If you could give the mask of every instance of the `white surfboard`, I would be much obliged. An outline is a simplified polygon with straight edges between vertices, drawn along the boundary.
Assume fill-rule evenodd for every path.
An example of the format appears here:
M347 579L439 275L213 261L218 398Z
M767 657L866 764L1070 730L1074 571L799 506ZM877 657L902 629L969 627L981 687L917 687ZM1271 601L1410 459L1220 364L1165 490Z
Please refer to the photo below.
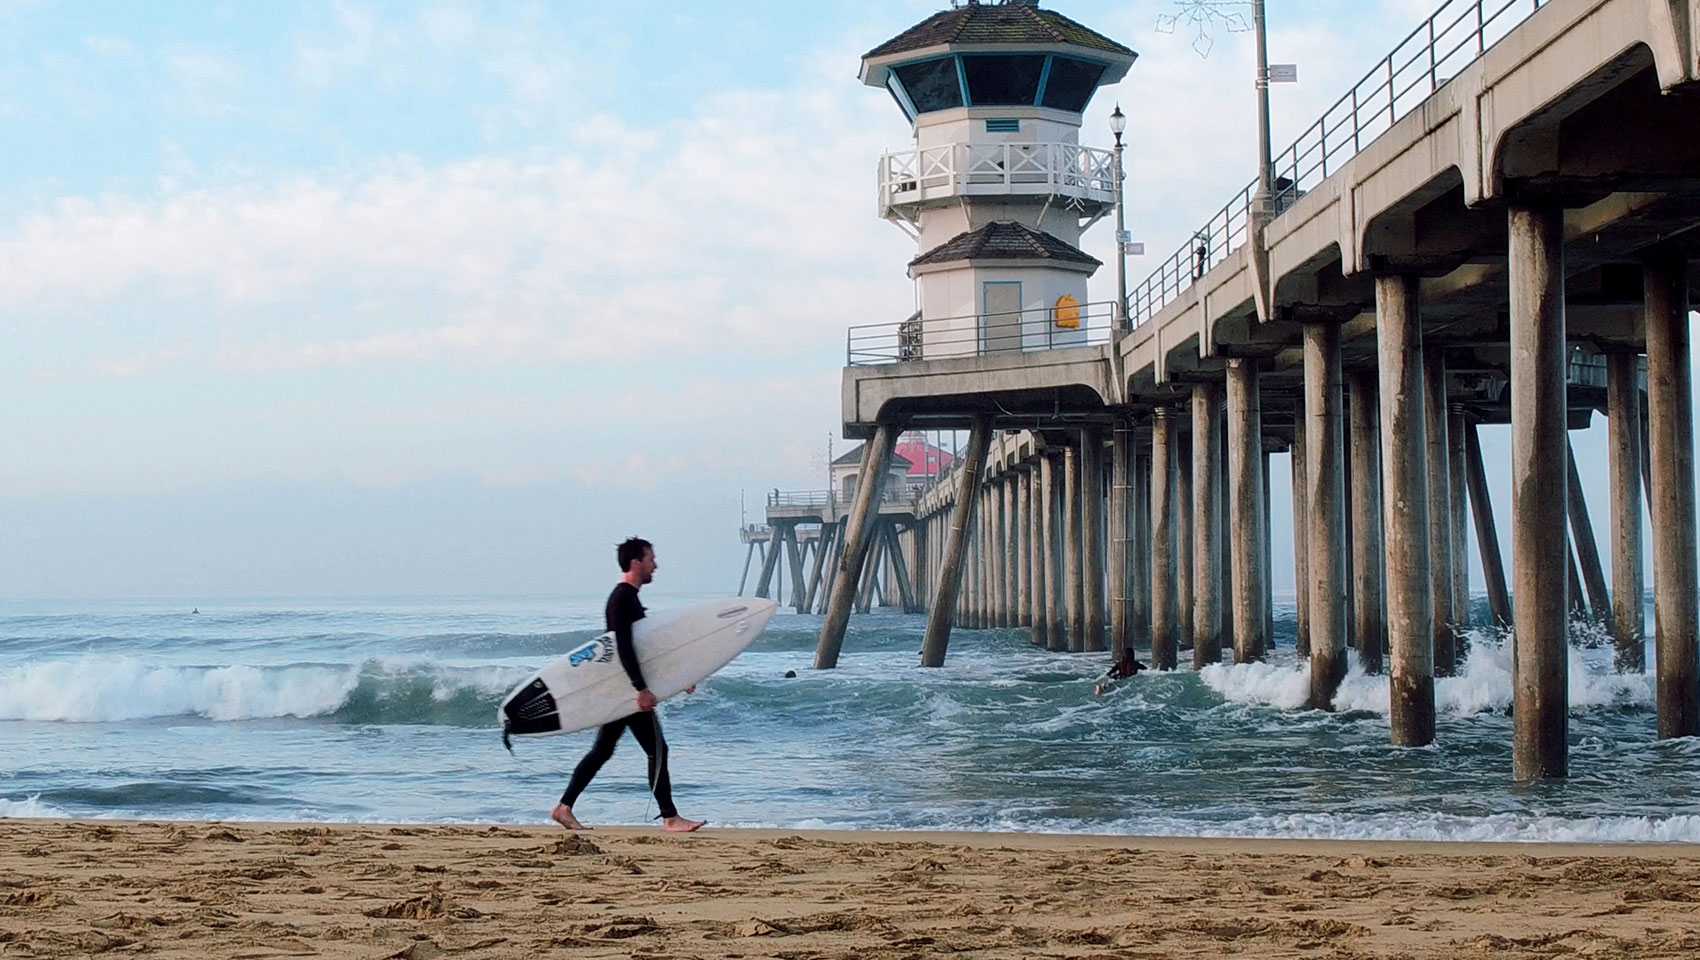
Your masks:
M633 645L645 680L658 701L665 700L702 681L729 662L761 633L779 606L773 599L731 598L651 613L633 626ZM545 736L574 732L607 723L636 712L632 685L618 659L611 631L575 647L514 689L498 709L498 721L507 736Z

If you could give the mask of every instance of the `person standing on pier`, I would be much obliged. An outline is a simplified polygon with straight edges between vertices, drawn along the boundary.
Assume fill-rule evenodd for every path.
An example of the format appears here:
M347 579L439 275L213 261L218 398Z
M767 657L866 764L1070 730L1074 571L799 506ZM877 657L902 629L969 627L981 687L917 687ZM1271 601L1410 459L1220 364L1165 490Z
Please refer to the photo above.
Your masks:
M664 832L687 833L702 827L706 821L682 818L672 800L666 743L655 710L657 701L644 680L633 645L632 626L647 615L638 595L642 586L651 582L657 565L651 542L634 536L619 545L616 556L623 575L609 596L605 611L606 630L614 634L617 656L635 690L636 712L600 727L592 748L578 764L559 803L551 810L551 819L570 830L589 830L575 815L571 807L613 752L622 734L629 728L648 756L649 783L659 806Z

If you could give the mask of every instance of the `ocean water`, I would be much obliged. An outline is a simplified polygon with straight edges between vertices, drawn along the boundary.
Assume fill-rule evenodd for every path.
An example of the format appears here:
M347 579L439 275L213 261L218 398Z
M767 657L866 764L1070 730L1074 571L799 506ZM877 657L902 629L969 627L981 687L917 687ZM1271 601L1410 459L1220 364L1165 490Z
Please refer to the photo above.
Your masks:
M761 639L695 694L662 705L679 808L720 825L1049 831L1169 835L1490 840L1700 841L1700 740L1656 742L1650 677L1612 675L1609 654L1579 628L1570 663L1572 777L1528 787L1510 783L1510 679L1504 646L1477 635L1463 676L1438 680L1438 743L1422 750L1389 747L1385 678L1349 676L1336 714L1302 710L1307 673L1292 651L1292 610L1277 608L1277 650L1269 663L1140 676L1094 696L1107 656L1036 651L1021 630L957 631L944 669L916 667L924 619L886 614L852 618L839 670L809 670L819 618L781 612ZM601 598L245 601L192 606L179 602L0 602L0 816L489 823L542 823L592 734L515 741L514 756L503 750L493 717L501 696L544 661L601 630ZM654 816L641 751L629 737L576 808L591 823L638 824ZM656 585L644 597L656 609L700 598L667 594Z

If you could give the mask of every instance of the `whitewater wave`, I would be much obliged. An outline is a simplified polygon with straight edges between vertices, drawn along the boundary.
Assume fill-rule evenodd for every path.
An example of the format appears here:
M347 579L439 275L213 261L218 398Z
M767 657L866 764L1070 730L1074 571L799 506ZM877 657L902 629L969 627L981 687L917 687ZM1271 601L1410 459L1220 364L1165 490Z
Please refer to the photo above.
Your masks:
M195 716L216 722L285 718L323 718L346 723L437 723L453 725L487 725L500 698L530 671L524 666L478 666L462 667L389 659L353 664L321 664L192 666L148 664L133 658L92 657L26 665L0 671L0 720L93 723Z
M70 815L63 810L42 802L38 795L28 797L22 800L12 800L0 796L0 819L9 818L65 818Z
M1513 702L1511 651L1507 643L1478 636L1458 676L1435 678L1436 711L1462 716L1507 710ZM1200 680L1226 701L1292 710L1305 707L1309 693L1310 673L1308 663L1293 664L1211 664L1200 671ZM1610 669L1609 651L1597 652L1571 647L1568 653L1568 696L1571 710L1652 705L1654 701L1653 678L1647 674L1617 674ZM1334 699L1339 711L1364 711L1387 715L1391 711L1387 676L1364 675L1353 662Z

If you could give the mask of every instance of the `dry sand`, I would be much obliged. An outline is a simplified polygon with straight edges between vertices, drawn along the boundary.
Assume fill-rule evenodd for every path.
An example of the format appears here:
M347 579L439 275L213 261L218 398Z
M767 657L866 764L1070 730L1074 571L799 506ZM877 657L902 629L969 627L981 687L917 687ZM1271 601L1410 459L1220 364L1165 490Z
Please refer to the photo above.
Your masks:
M908 834L727 830L670 838L650 830L610 829L572 836L556 828L346 826L34 821L0 821L0 956L78 956L135 953L159 957L640 957L653 958L1160 957L1700 957L1700 849L1683 846L1494 845L1165 839L974 834Z

